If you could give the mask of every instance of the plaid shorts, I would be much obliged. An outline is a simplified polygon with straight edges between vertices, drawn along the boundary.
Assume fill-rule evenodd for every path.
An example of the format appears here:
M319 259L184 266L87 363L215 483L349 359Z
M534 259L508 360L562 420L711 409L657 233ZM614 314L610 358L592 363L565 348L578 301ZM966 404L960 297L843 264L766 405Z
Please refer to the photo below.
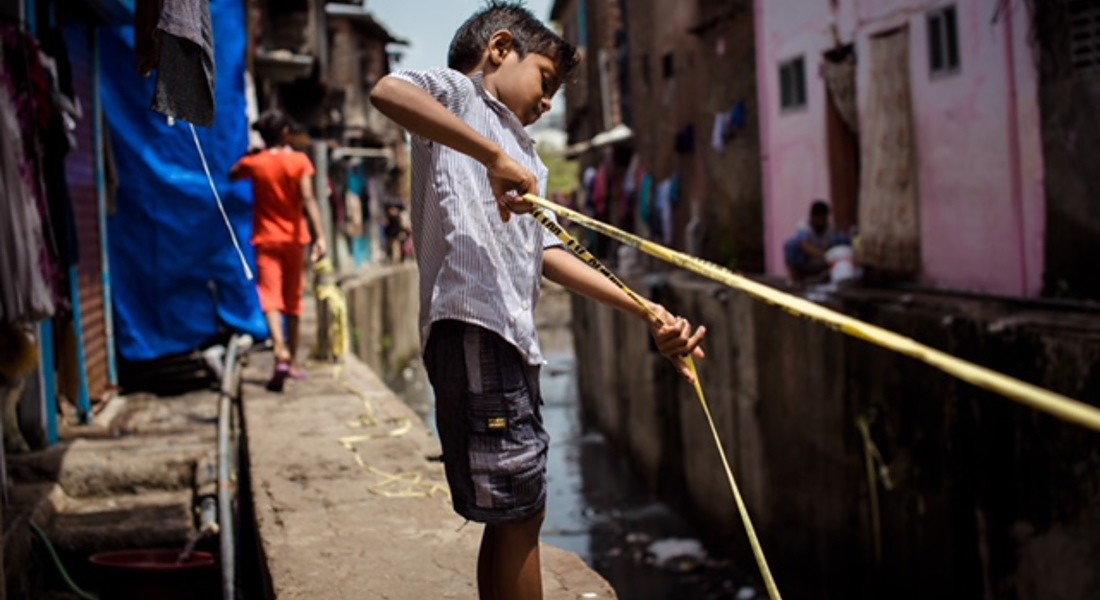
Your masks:
M539 367L528 365L515 347L487 329L459 321L446 320L433 323L425 351L425 365L435 393L437 426L443 450L443 460L455 511L466 519L489 524L523 521L540 513L546 501L546 465L549 437L544 429L540 410Z

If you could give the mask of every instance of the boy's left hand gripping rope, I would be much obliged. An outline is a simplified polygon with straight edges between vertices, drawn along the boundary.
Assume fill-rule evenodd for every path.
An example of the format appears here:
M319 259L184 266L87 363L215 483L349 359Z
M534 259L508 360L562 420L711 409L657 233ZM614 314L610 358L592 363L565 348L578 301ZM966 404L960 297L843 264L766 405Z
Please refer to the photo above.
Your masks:
M692 356L688 354L683 358L692 376L693 387L704 413L722 463L742 521L749 539L752 550L771 600L782 600L771 572L735 479L714 421ZM539 208L532 213L536 220L552 233L576 255L584 262L607 278L643 309L650 318L656 322L666 324L663 320L642 297L630 288L604 265L570 234L550 217L546 210Z

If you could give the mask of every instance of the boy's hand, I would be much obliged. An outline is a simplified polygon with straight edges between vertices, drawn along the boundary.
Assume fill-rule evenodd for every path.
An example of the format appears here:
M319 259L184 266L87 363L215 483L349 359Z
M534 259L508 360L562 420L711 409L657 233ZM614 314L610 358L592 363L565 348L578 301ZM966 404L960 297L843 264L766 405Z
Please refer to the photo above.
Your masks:
M325 257L327 253L325 238L323 237L318 237L314 242L311 251L311 262L316 263Z
M534 205L522 199L522 195L529 192L538 193L538 179L532 172L521 165L505 153L499 152L487 166L491 186L497 201L501 217L504 222L509 222L511 213L529 213L536 209Z
M661 353L675 364L677 369L690 383L695 383L690 369L684 359L689 354L697 359L702 359L706 356L700 344L706 334L706 327L700 326L693 331L692 325L686 319L673 315L662 306L655 303L650 303L660 320L650 319L650 325L651 333Z

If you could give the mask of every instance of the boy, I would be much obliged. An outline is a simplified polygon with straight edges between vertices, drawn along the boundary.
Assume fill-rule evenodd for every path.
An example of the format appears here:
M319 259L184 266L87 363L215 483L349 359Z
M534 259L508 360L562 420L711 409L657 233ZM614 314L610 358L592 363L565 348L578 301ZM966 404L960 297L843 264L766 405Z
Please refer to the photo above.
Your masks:
M485 40L479 65L460 65L477 73L470 77L453 70L393 73L380 81L370 95L375 107L413 133L413 234L420 276L421 322L425 362L436 397L437 421L454 508L462 517L485 523L477 565L479 597L483 600L541 600L542 594L538 540L545 504L545 466L548 438L540 420L538 376L542 360L533 317L542 275L568 288L646 319L643 312L620 290L576 258L533 219L510 217L534 209L518 195L544 190L547 172L524 128L550 109L550 99L577 60L577 51L516 3L493 2L464 24L459 36ZM688 373L680 357L690 353L703 357L699 344L706 332L654 305L671 325L650 324L661 352L679 362L681 373Z
M290 376L298 342L299 320L304 283L305 247L313 243L312 259L315 263L325 255L326 249L318 205L313 193L312 180L314 168L309 158L288 145L295 125L278 109L264 112L253 126L263 138L266 149L246 155L230 170L230 178L235 181L246 178L253 180L255 196L253 244L256 248L260 298L273 340L276 362L275 370L267 385L268 390L281 391L286 378Z

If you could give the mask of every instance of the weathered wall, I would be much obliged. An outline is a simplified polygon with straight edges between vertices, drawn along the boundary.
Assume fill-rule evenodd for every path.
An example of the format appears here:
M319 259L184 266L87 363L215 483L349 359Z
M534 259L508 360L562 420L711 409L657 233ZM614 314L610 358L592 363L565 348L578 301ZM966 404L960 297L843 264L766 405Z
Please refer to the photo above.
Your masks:
M629 212L620 209L621 183L633 155L639 169L654 176L655 184L679 175L682 195L673 207L672 230L668 236L669 244L739 269L758 272L763 269L761 176L758 163L759 145L752 0L697 0L672 2L665 0L573 0L555 4L565 37L582 48L584 59L575 80L566 85L567 127L571 143L580 142L623 122L633 130L633 140L619 144L613 154L609 148L590 150L579 157L584 168L614 161L611 191L613 209L604 218L617 225L650 234L652 228L643 224L640 200ZM712 147L712 135L717 114L729 114L741 103L745 122L719 148ZM600 54L606 56L609 74L605 95L600 78ZM694 218L696 225L690 240L686 230ZM602 254L602 241L594 250ZM685 141L677 149L677 137Z
M363 275L342 283L341 287L346 294L352 338L352 351L378 373L387 377L402 367L421 351L417 316L419 309L418 274L414 262L399 265L376 268Z
M763 269L761 176L759 166L760 134L758 129L754 34L751 2L740 0L716 0L671 3L659 0L631 2L627 21L630 44L630 78L635 150L642 165L659 181L678 174L682 181L682 197L675 211L673 245L738 269L757 272ZM711 144L717 114L729 115L740 102L745 114L744 126L736 130L718 149ZM685 230L694 216L700 221L700 239L689 240ZM691 129L691 147L676 149L676 138ZM671 76L664 73L665 58L671 60Z
M1100 299L1100 277L1096 276L1094 257L1100 255L1100 202L1096 201L1100 180L1095 158L1100 152L1100 65L1074 58L1071 24L1076 16L1079 22L1082 13L1098 10L1095 3L1063 3L1034 1L1036 17L1035 28L1040 57L1041 85L1039 98L1043 122L1043 144L1047 173L1046 180L1048 232L1046 239L1046 268L1043 291L1052 295Z
M860 109L865 109L870 75L870 36L904 25L910 29L910 77L919 173L922 281L942 288L1026 296L1039 294L1042 279L1045 211L1036 64L1029 36L1029 20L1019 4L991 0L957 3L960 67L955 75L931 76L928 55L927 11L945 5L931 0L843 0L834 4L799 0L756 0L757 50L765 206L766 251L768 274L784 274L782 244L805 218L811 200L830 196L825 119L826 89L819 73L823 52L835 45L829 27L835 23L841 43L854 43L858 62L857 90ZM808 105L805 110L781 111L779 105L778 63L804 55Z
M684 279L671 286L654 280L634 283L674 311L710 327L701 374L716 422L782 592L797 598L1095 598L1100 591L1100 579L1094 567L1100 557L1100 435L1023 408L1003 398L977 390L927 366L794 317L728 289ZM724 544L751 564L747 544L704 419L691 390L656 353L639 323L582 299L574 299L574 324L582 399L586 412L614 443L628 451L646 481L672 502L681 504ZM1079 399L1100 399L1100 315L940 296L852 292L829 301L853 314L952 353L969 358ZM863 439L856 426L857 418L872 415L871 438L886 460L891 490L878 480L882 558L876 562Z

